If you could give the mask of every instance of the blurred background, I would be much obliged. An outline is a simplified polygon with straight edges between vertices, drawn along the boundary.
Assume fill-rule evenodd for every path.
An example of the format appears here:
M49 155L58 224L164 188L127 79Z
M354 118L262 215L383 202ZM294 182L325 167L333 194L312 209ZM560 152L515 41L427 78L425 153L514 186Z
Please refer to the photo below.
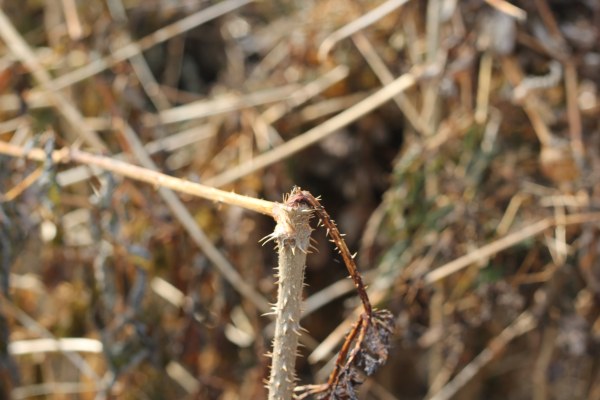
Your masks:
M394 313L396 325L389 362L361 386L359 399L600 399L600 221L598 188L600 131L600 3L594 0L389 0L385 1L119 0L2 0L0 4L0 140L26 149L41 148L46 152L71 146L253 197L279 201L296 185L318 196L355 252L373 303ZM258 244L275 226L269 217L185 195L174 198L156 188L84 165L41 163L0 155L0 399L264 399L273 326L264 309L276 298L276 255L271 245ZM325 382L359 302L342 263L321 229L314 232L316 250L307 261L303 345L296 369L300 385ZM375 97L387 90L395 90L382 105ZM392 88L397 77L410 82L401 90ZM346 122L331 125L342 112Z

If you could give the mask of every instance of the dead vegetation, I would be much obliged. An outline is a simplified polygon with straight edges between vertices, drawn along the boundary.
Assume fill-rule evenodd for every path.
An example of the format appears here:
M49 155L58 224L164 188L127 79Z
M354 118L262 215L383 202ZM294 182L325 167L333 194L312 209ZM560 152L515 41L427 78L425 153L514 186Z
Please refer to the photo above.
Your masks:
M362 322L360 298L322 232L315 232L317 253L308 255L301 354L295 365L304 396L322 392L333 398L396 399L600 399L600 265L597 259L600 215L597 182L599 166L600 7L596 1L418 0L269 2L238 0L207 2L49 0L26 3L5 0L0 11L0 262L0 398L136 398L264 399L273 326L265 315L275 298L274 254L257 243L274 228L272 221L260 215L198 198L193 182L275 202L295 184L320 195L357 258L373 308L390 309L396 328L391 336ZM334 392L312 384L330 383L339 349L338 377L351 385ZM351 345L359 336L379 338L365 352ZM193 191L175 195L181 182L152 171L189 181ZM133 169L127 174L108 168L116 160ZM363 373L386 359L388 363L370 377ZM376 342L393 344L385 358Z

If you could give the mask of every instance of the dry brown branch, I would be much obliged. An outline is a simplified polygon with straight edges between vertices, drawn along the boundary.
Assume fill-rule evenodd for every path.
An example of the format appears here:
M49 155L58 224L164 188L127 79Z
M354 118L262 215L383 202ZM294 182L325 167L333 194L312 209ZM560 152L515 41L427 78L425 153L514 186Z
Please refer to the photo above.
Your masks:
M253 2L255 0L226 0L199 11L178 21L168 25L137 41L129 44L112 52L110 56L96 60L82 67L61 76L51 81L52 87L57 90L62 89L95 75L150 48L214 19Z
M322 43L319 48L318 56L321 61L324 61L335 44L344 39L375 23L408 2L410 0L388 0L356 19L329 35Z
M237 291L245 296L261 311L265 312L269 309L268 302L257 290L248 283L244 279L208 238L202 229L198 225L189 211L175 194L165 186L159 187L159 193L168 206L196 243L206 254L220 272ZM217 201L230 201L239 206L250 206L255 211L270 215L273 211L273 203L264 200L249 198L230 192L217 191L204 185L194 186L199 194L203 193ZM130 126L123 123L123 134L134 154L141 164L145 166L149 172L146 172L148 178L153 175L159 173L155 171L157 167L147 153L138 137ZM179 186L176 178L172 179L165 175L160 178ZM183 183L182 187L190 187L189 183ZM164 184L156 182L160 185Z
M502 0L485 0L489 5L495 8L501 12L506 14L520 21L524 21L527 17L527 13L522 9L506 1Z
M96 133L87 127L78 111L66 98L63 94L59 92L57 87L51 80L49 73L44 69L31 49L14 27L4 12L0 9L0 36L16 57L20 59L37 80L48 93L50 100L72 127L89 145L98 150L104 150L105 146Z
M276 162L286 158L334 133L338 130L377 108L401 92L414 85L424 71L420 68L415 68L412 72L406 73L358 103L314 128L266 153L260 155L250 160L207 180L207 185L218 187L226 185L242 177L262 169Z
M271 216L273 203L262 200L247 198L250 202L246 202L245 197L229 192L224 192L219 190L176 178L147 169L109 158L95 155L78 150L65 148L52 153L52 158L55 163L70 162L76 162L87 165L92 165L134 179L146 182L158 187L174 209L174 212L195 241L213 261L215 265L232 285L255 303L258 308L265 312L269 310L268 302L248 284L244 280L214 246L206 236L197 226L192 217L177 197L171 192L163 192L169 188L227 204L233 204L244 207L248 207L253 210ZM33 160L42 161L46 159L46 155L43 149L33 149L26 151L20 148L0 141L0 152L16 157L25 157Z
M3 312L8 314L20 321L20 323L27 327L41 337L48 340L57 341L56 336L33 318L16 306L3 295L0 295L0 304ZM84 374L92 379L96 385L105 389L106 385L86 360L86 359L77 353L67 351L61 348L59 349L69 361L74 365Z
M275 203L224 191L204 185L174 177L165 174L108 157L96 155L73 148L64 148L51 153L52 160L56 163L67 163L72 162L96 167L132 179L148 183L158 188L163 187L209 200L220 203L238 206L273 217L273 207ZM37 148L26 150L21 147L11 145L5 142L0 142L0 153L16 157L21 157L37 161L43 161L47 158L43 149Z
M582 224L600 220L600 213L585 213L565 216L563 221L557 221L556 218L551 217L532 223L525 227L502 238L483 246L478 249L452 261L432 271L425 276L425 282L429 284L439 281L475 263L486 260L495 254L513 246L531 237L538 235L548 229L562 223L565 225L578 224Z
M535 328L537 324L537 320L529 311L525 311L490 342L488 346L480 353L466 366L447 384L439 391L430 398L430 400L448 400L454 397L458 391L478 373L482 370L482 368L494 359L511 341Z
M187 191L191 194L219 202L234 204L268 215L272 215L272 208L274 203L262 200L247 198L248 202L242 196L186 181L181 180L149 169L136 166L120 161L101 156L97 156L74 149L64 148L51 154L52 160L57 163L74 161L82 164L95 166L130 178L147 182L156 186L167 203L171 206L174 213L193 239L214 263L216 267L231 284L241 293L247 297L263 312L267 312L270 308L268 302L252 287L243 279L235 269L215 247L204 233L197 225L191 215L176 196L165 188L183 191ZM26 151L20 148L0 141L0 153L18 157L24 157L34 160L43 161L48 157L42 149L33 149ZM141 146L130 127L126 126L123 132L129 137L131 146L137 152L139 157L145 159L146 164L153 165L146 153L141 152Z
M386 85L390 83L394 80L393 76L368 39L365 35L360 32L352 36L352 40L382 84ZM425 127L417 110L408 97L403 92L399 92L393 99L408 120L419 133L424 134Z
M167 137L146 143L144 147L150 156L151 155L164 151L172 152L200 141L206 140L214 136L216 130L209 124L198 126L183 131L172 134ZM102 170L91 166L79 165L64 171L57 172L56 180L61 187L65 187L79 183L84 181L95 175L99 174ZM123 153L112 155L112 158L119 160L124 160L127 155Z
M147 125L151 126L158 123L169 124L190 120L206 118L206 117L264 104L283 101L291 97L300 90L301 86L293 84L278 88L272 88L261 91L256 91L246 95L226 94L210 100L203 100L164 110L159 113L157 117L153 116L148 116L145 121Z
M553 135L541 116L537 106L539 102L535 93L531 93L523 99L524 105L523 107L528 116L541 144L545 146L551 146ZM504 73L509 81L514 87L518 87L521 83L523 79L523 74L516 60L510 57L503 57L501 61Z

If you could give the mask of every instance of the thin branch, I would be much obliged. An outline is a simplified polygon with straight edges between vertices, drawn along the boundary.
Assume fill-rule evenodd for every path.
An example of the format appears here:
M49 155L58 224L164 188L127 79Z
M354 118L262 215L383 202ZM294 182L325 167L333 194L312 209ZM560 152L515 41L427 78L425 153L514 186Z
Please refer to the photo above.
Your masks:
M82 67L63 75L51 82L56 89L62 89L95 75L150 48L203 24L248 4L255 0L225 0L166 26L152 33L137 41L124 46L115 51L109 56L94 61Z
M484 0L487 4L501 12L514 18L522 22L527 19L527 13L522 9L504 0Z
M76 130L87 143L95 149L102 150L107 148L95 132L87 127L83 122L83 118L79 112L58 89L51 79L50 75L41 64L30 47L12 24L10 20L0 8L0 36L12 53L24 64L34 77L48 93L49 99L57 109L68 122L74 130Z
M19 340L11 341L8 347L9 351L12 355L27 355L54 352L72 352L95 353L102 353L103 349L102 342L96 339L82 338L44 338L38 339Z
M318 51L318 56L320 60L324 61L335 44L344 39L377 22L409 1L410 0L389 0L375 8L337 30L328 36L321 44Z
M18 307L5 297L0 294L0 305L5 313L7 313L19 321L22 325L43 338L57 341L57 338L48 330L33 318ZM105 389L99 376L89 363L79 354L60 348L59 351L83 374L87 376L94 381L96 385Z
M393 328L393 316L388 310L373 310L365 287L362 278L354 261L355 255L351 254L343 238L336 225L320 203L310 192L295 188L286 201L289 206L308 205L327 230L327 235L334 244L343 259L356 288L362 303L363 310L350 332L346 336L344 343L337 357L335 365L326 384L322 385L313 385L296 388L297 392L301 393L299 398L305 398L310 395L317 394L331 399L346 398L354 398L358 387L363 381L357 377L361 374L371 375L382 365L387 361L391 335Z
M493 339L485 349L466 366L446 385L438 392L429 399L432 400L448 400L454 397L458 391L476 375L486 365L493 360L495 356L499 353L514 339L534 329L537 325L537 320L530 311L525 311L520 315L497 336Z
M157 116L153 115L149 115L145 120L145 124L150 126L154 125L158 122L165 124L169 124L196 119L206 118L206 117L264 104L269 103L284 101L292 97L301 90L301 86L297 84L291 84L280 87L272 88L241 95L233 93L227 93L208 100L201 100L175 107L163 110Z
M208 124L206 124L181 131L160 139L146 143L144 147L149 155L153 155L162 151L173 152L191 144L214 137L216 129ZM67 170L58 172L56 176L56 180L61 187L65 187L71 185L82 182L93 176L98 175L103 170L85 165L79 165ZM112 155L113 159L124 160L126 156L125 152Z
M108 157L96 155L73 148L64 148L51 153L52 160L56 163L64 163L73 162L84 165L94 166L134 180L145 182L158 187L162 187L220 203L238 206L273 217L273 207L275 203L268 201L245 196L221 190L197 183L184 180ZM31 160L42 161L46 160L46 154L42 148L25 149L5 142L0 142L0 153L16 157L23 157Z
M240 178L267 167L292 155L336 132L346 126L390 100L399 93L415 85L420 76L426 71L421 68L417 68L397 78L391 83L383 87L376 92L349 108L301 135L294 138L272 150L226 171L206 181L209 186L220 187L235 181Z
M352 36L353 42L381 83L385 85L391 83L394 79L392 74L387 67L384 62L379 56L371 43L363 33L359 32ZM417 110L408 97L402 91L392 98L408 120L419 133L424 134L426 128Z
M522 229L490 243L480 248L454 260L428 273L425 277L425 283L430 284L439 281L461 270L474 263L482 261L531 237L535 236L552 227L560 223L566 225L581 224L600 220L600 213L582 213L569 215L558 221L553 217L549 217L528 225Z

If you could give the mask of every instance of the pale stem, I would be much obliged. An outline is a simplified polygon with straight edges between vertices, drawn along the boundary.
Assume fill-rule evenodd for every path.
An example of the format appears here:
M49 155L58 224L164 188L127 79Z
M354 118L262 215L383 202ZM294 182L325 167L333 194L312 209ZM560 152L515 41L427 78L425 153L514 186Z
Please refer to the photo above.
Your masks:
M274 311L276 318L276 324L272 355L271 375L268 386L269 394L269 400L291 400L295 384L295 363L300 332L300 324L304 272L311 231L309 223L311 212L306 206L287 207L282 205L273 209L277 223L276 227L270 238L276 241L279 255L278 268L278 296Z
M65 148L54 151L48 155L44 150L39 148L27 149L0 141L0 153L16 157L24 157L28 159L45 162L49 156L53 162L58 163L74 162L79 164L97 167L137 181L142 181L153 185L158 188L163 187L216 202L241 207L267 215L272 215L272 208L275 203L221 190L208 186L171 176L146 168L127 163L123 161L104 156L96 155L73 148Z

